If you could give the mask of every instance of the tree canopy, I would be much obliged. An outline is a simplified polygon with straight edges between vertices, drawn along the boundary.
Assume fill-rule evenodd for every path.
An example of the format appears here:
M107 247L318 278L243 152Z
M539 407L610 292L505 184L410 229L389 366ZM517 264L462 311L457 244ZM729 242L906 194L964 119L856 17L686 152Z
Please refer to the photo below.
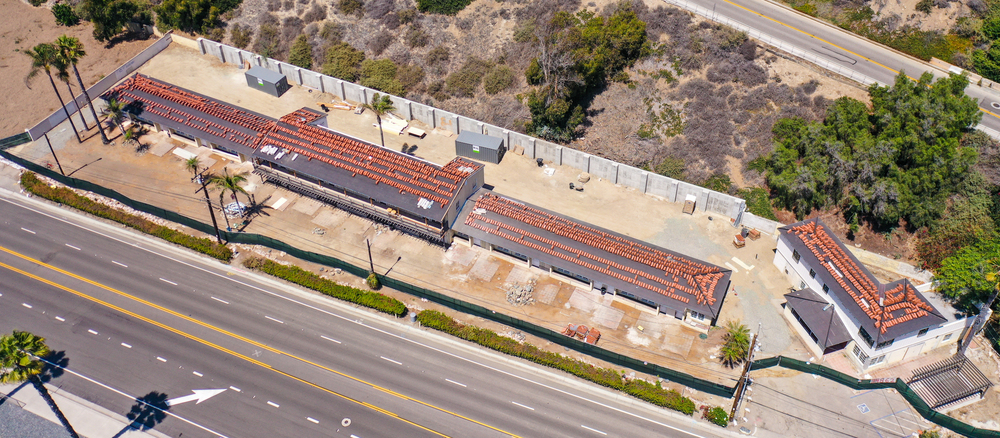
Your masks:
M1000 268L1000 239L984 240L961 249L953 256L946 259L941 263L941 268L937 270L935 279L938 283L938 291L946 296L956 300L961 307L969 308L969 305L986 300L993 291L996 284L987 280L987 274L997 272Z
M975 100L963 94L968 81L965 76L954 75L934 81L931 73L924 73L918 81L912 81L901 71L892 87L873 85L868 89L872 108L855 99L844 97L836 100L828 109L824 122L807 122L798 118L778 120L773 129L777 149L767 159L764 167L768 185L778 205L790 209L800 218L814 209L837 205L844 209L845 218L854 226L863 219L877 228L893 228L903 221L914 229L929 225L946 209L948 199L964 182L976 160L976 149L961 146L959 138L982 118Z
M539 56L532 60L525 73L527 83L538 86L520 97L530 111L531 119L526 126L528 132L546 138L567 141L573 139L575 128L584 121L584 111L597 88L604 86L608 80L628 80L622 71L651 50L646 37L646 23L639 19L629 4L623 3L607 19L586 10L573 14L566 11L556 12L547 22L537 23L534 39L539 47Z
M355 81L359 78L361 63L365 60L365 56L364 52L358 50L346 42L339 42L328 47L326 51L326 62L323 66L323 74L349 81Z

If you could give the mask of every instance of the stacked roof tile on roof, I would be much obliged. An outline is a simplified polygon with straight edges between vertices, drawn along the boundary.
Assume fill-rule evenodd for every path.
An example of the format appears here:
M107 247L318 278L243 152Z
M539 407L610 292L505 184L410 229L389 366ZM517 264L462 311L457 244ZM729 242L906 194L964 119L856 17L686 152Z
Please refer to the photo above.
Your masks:
M176 87L139 74L137 74L107 92L106 96L113 96L126 105L141 106L141 112L150 113L179 124L187 126L250 148L258 136L273 120Z
M727 272L717 267L649 246L637 241L601 230L491 193L484 193L475 202L474 210L466 217L465 225L500 237L548 255L659 294L680 302L693 304L692 300L701 307L715 308L719 300L728 284L722 284ZM553 233L553 238L544 237L540 232ZM500 216L496 219L486 213L493 213ZM636 266L643 266L650 269L637 269Z
M812 219L781 228L791 238L790 243L805 256L819 263L809 263L810 267L818 271L823 270L832 294L846 295L842 301L852 304L845 310L870 327L878 330L885 336L895 325L900 327L892 332L896 336L946 320L915 288L910 282L905 279L882 285L842 244L819 219Z
M458 157L442 167L318 127L308 124L311 120L299 111L283 117L271 125L258 144L278 147L303 156L309 161L316 160L338 169L348 172L350 177L363 176L373 181L375 185L385 184L398 190L400 194L406 194L435 202L439 208L445 208L452 202L463 180L483 165Z

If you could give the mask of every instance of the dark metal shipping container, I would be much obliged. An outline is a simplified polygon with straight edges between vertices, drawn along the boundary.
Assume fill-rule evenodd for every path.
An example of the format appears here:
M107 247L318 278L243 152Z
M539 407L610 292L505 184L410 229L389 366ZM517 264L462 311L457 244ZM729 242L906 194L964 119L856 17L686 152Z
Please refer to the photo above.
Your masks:
M495 164L499 164L506 150L503 140L501 138L489 136L468 131L460 133L455 142L457 155Z
M263 67L256 66L248 70L245 74L248 86L263 91L276 97L281 97L290 87L285 76L279 73L274 72Z

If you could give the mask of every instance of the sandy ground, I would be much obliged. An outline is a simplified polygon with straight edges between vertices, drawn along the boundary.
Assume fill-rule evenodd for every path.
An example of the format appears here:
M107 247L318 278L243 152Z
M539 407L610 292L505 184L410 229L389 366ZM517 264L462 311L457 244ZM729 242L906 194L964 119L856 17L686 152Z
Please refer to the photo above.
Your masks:
M13 0L0 0L0 9L5 11L0 22L0 74L5 80L0 82L0 92L5 98L0 104L0 138L22 132L59 108L59 102L44 75L33 79L29 89L24 80L30 69L30 60L20 51L27 50L40 43L53 41L62 34L78 38L88 53L77 66L87 87L92 85L152 43L153 39L121 42L110 48L105 48L104 44L96 41L92 36L93 26L86 22L70 28L57 25L50 10L44 7L33 7L23 1ZM68 93L65 85L56 80L64 99L68 100ZM80 94L75 77L72 82L74 94Z

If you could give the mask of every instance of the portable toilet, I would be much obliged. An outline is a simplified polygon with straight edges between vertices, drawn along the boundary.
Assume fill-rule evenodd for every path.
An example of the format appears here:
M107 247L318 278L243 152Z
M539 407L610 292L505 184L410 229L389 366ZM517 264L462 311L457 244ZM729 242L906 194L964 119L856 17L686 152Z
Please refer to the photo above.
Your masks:
M275 72L259 66L255 66L248 70L245 74L248 86L263 91L276 97L280 97L290 88L285 75Z

